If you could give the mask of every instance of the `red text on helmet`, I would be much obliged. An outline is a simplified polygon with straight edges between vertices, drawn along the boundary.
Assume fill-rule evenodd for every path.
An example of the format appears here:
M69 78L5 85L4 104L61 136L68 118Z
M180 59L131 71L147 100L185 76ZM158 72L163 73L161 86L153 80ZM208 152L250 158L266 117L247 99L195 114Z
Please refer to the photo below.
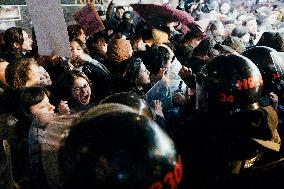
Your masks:
M237 89L240 90L246 90L254 88L260 86L261 82L262 84L262 78L261 80L255 77L248 77L247 79L237 80Z
M165 174L163 181L158 181L150 185L149 189L163 189L165 185L167 188L174 189L176 185L180 183L182 178L182 165L181 158L182 157L178 156L178 162L174 165L174 169L173 172L170 171Z

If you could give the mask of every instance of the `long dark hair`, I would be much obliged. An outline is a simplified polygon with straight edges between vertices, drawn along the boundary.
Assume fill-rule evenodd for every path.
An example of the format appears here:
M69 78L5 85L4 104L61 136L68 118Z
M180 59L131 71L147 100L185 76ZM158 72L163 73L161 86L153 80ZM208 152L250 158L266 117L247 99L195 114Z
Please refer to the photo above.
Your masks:
M8 29L4 32L3 40L4 44L3 45L3 50L7 52L10 52L16 55L17 56L21 56L19 55L22 51L22 46L24 42L23 33L23 29L16 27L12 27ZM17 48L14 45L16 43L21 47Z

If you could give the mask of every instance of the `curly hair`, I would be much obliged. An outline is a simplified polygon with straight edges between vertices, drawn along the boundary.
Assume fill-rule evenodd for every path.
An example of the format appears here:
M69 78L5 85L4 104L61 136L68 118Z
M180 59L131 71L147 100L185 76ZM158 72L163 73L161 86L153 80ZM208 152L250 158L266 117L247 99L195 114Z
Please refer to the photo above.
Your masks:
M8 65L5 72L5 78L9 86L13 88L21 88L25 87L27 82L29 78L29 74L30 66L33 64L39 65L35 59L31 58L26 58L28 59L23 59L13 64L8 64Z

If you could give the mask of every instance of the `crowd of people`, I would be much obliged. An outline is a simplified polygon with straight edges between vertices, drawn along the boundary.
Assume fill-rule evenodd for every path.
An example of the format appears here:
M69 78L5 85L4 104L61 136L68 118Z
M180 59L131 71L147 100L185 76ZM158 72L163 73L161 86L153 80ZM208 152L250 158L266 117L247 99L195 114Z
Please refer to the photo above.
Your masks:
M232 7L229 1L202 0L190 2L180 0L176 10L187 12L192 18L191 25L185 25L178 20L160 24L145 19L136 12L127 10L112 0L105 11L98 11L105 28L95 34L86 34L82 26L76 24L67 26L71 53L71 57L61 57L55 54L44 56L38 54L35 34L31 36L22 28L12 27L0 33L0 189L76 189L80 188L153 189L175 188L196 189L216 187L237 188L266 188L284 184L282 177L284 173L284 149L280 142L284 135L284 55L284 7L280 4L247 7L243 4Z

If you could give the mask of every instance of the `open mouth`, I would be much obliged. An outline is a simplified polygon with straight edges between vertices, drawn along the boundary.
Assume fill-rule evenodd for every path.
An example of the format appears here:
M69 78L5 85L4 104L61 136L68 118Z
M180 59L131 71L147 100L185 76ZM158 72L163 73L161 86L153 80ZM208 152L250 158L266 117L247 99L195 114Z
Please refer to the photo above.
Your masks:
M89 102L89 96L91 95L87 94L85 94L81 96L80 101L82 104L88 104Z

